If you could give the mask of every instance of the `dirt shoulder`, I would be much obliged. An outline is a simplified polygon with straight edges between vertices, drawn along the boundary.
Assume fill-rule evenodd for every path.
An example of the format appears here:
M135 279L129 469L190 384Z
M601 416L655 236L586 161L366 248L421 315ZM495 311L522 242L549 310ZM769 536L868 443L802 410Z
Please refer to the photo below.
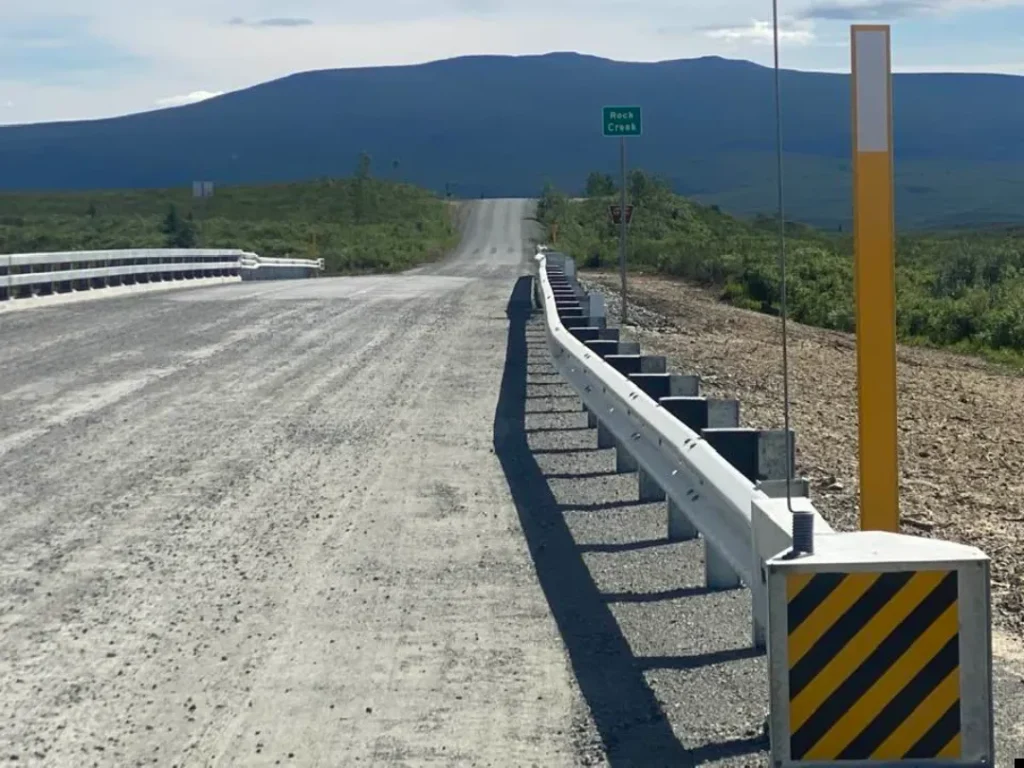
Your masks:
M904 532L973 544L993 559L992 590L995 625L1009 630L1024 630L1024 568L1019 563L1024 520L1024 377L1013 376L983 361L942 352L901 346L898 351L899 438L901 469L901 513ZM742 424L775 429L782 426L782 377L780 320L722 304L702 289L659 276L635 275L630 280L630 322L625 330L650 351L668 356L673 372L700 374L706 395L740 399ZM854 336L792 323L790 330L792 424L796 431L797 472L810 480L812 497L818 509L836 529L856 529L858 497L856 363ZM620 305L617 274L586 272L582 280L599 286L608 299L610 319L616 325Z

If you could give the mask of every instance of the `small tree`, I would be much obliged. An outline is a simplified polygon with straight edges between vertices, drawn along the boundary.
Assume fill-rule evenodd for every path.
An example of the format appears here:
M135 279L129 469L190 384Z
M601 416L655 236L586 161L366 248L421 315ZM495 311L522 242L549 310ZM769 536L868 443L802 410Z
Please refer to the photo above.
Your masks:
M372 159L369 154L364 151L359 154L354 181L352 185L352 200L353 216L356 223L362 223L366 218L368 206L368 183L370 176Z
M634 205L639 206L645 201L651 188L651 184L647 175L644 171L637 169L630 174L630 181L629 185L630 199Z
M371 155L364 151L359 154L356 172L356 179L360 181L364 181L370 178L372 161Z
M595 171L589 174L586 184L586 195L589 197L603 197L615 194L616 190L616 185L612 177L608 174Z
M171 204L161 227L161 231L166 235L170 236L177 232L181 225L180 218L176 206Z
M181 219L176 208L172 203L162 225L161 230L166 236L166 243L168 247L177 248L190 248L195 247L197 240L196 228L190 211L186 219Z

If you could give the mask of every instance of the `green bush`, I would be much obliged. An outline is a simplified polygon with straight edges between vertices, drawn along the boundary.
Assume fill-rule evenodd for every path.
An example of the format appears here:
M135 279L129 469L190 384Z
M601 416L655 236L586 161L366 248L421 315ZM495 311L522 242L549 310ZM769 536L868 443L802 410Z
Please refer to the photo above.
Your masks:
M897 324L899 337L940 345L976 349L1024 351L1024 240L1016 230L959 231L955 233L901 234L896 242ZM717 290L722 300L737 306L774 314L780 310L781 288L777 218L763 215L748 223L673 194L665 184L654 178L633 176L631 187L644 191L630 227L629 265L671 275ZM855 331L852 240L849 235L822 231L787 220L787 303L791 316L799 322L842 331ZM557 224L559 249L579 256L585 269L616 266L618 229L610 223L607 209L612 197L592 197L575 204L549 184L543 191L537 217L550 228Z
M0 195L0 252L18 252L182 246L241 248L272 257L324 258L328 273L386 272L407 269L444 254L458 242L448 204L424 189L362 176L351 179L323 179L311 182L255 186L218 186L212 198L194 200L189 189L105 191Z

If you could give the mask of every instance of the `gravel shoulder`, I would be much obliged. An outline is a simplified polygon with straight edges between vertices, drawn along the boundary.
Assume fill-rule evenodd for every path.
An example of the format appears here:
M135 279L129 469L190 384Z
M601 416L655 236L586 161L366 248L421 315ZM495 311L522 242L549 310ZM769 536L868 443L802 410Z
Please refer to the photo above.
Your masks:
M701 542L668 542L665 504L638 504L636 474L615 472L615 449L599 449L576 395L552 365L541 315L510 323L509 348L496 433L496 450L506 472L539 579L562 637L589 715L574 723L581 764L620 766L767 766L767 742L761 730L767 706L767 673L764 655L750 650L751 602L747 590L709 591L703 587L704 569Z

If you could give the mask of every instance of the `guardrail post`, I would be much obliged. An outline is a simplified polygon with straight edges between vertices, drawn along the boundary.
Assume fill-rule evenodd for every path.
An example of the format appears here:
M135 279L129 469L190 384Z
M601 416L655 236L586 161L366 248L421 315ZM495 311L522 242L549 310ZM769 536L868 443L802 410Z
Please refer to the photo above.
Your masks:
M661 399L667 397L695 397L699 395L700 381L699 376L689 375L681 375L666 373L635 373L629 375L629 379L648 395L653 400L660 403Z
M742 584L741 576L729 563L722 552L715 546L705 539L705 578L706 586L710 589L730 590L740 588Z
M3 270L0 274L0 301L4 301L13 299L11 291L11 258L8 254L7 256L0 256L0 266Z
M659 398L659 403L665 410L698 434L704 429L710 426L723 427L738 426L739 414L739 402L734 400L720 400L691 396L669 396ZM698 531L683 510L669 498L667 506L667 517L668 537L670 541L684 541L698 538Z
M648 474L642 467L638 467L638 495L640 503L651 503L666 501L666 495L663 489L658 484L653 477Z
M663 397L659 401L664 409L699 435L706 428L718 428L739 427L739 402L735 400L723 400L700 397L679 396L681 397Z
M786 434L784 430L762 430L735 427L719 428L704 428L700 433L725 459L751 482L757 484L763 481L770 481L770 485L764 486L774 493L778 493L780 480L784 496L787 466L786 455ZM706 563L709 588L713 577L721 587L739 586L740 579L713 547L707 546ZM755 646L761 639L763 628L758 626L758 599L759 585L750 585L755 603L754 608L755 621L754 634ZM789 444L791 452L789 466L793 465L795 446L795 440L791 429ZM791 490L800 490L803 486L791 484ZM730 572L735 578L729 578Z
M606 359L609 355L613 355L617 354L620 342L611 340L600 339L598 340L584 342L587 347L601 358Z
M795 437L791 429L789 443L790 453L788 465L786 454L787 441L785 430L765 430L734 427L730 428L707 428L701 431L702 437L751 482L756 483L760 481L781 481L785 484L787 468L795 465Z
M622 441L616 441L616 472L622 474L634 472L638 471L639 465L626 446Z
M577 328L586 327L590 327L592 323L589 317L565 317L560 319L560 321L565 328L570 331Z
M590 317L598 321L598 325L604 325L606 322L606 306L604 296L597 292L591 292L588 297L589 305L589 313Z
M685 541L697 539L699 536L699 532L682 509L670 498L667 502L668 510L668 539L671 541Z
M605 425L598 421L597 428L597 438L598 448L603 450L604 449L615 448L617 442L613 434Z
M633 374L646 373L664 373L666 369L666 359L662 356L639 355L639 353L623 352L624 348L630 349L630 342L618 342L617 353L605 355L603 360L624 376L628 377Z
M690 375L680 375L664 373L634 373L629 375L630 380L655 401L660 401L660 397L679 396L696 396L699 390L699 377ZM638 470L638 496L641 503L653 503L667 500L665 492L649 474L641 466ZM653 361L657 358L641 358L641 369L644 360ZM670 529L672 515L670 510ZM685 527L681 532L686 533ZM654 367L660 367L657 363Z

